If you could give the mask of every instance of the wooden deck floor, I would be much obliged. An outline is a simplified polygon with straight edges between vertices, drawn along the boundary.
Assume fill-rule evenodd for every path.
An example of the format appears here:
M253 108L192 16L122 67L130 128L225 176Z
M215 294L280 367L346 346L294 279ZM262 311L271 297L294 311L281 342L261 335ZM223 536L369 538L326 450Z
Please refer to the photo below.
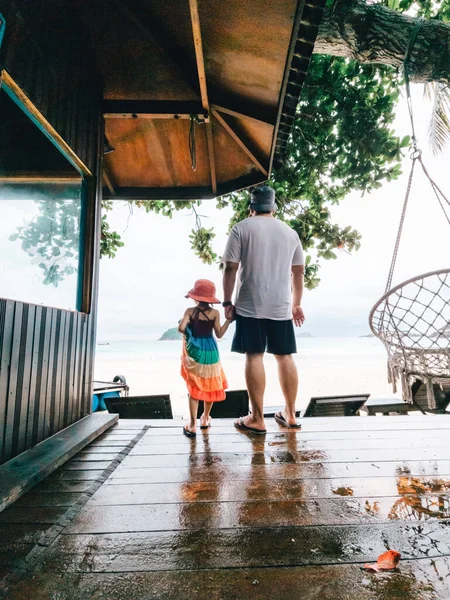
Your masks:
M222 600L387 599L427 600L450 599L450 418L446 416L417 416L304 419L301 432L283 430L272 421L266 438L236 432L231 421L215 421L211 430L190 441L181 434L181 424L173 421L122 421L0 515L0 575L4 575L1 591L6 599L104 600L175 600L187 598ZM398 549L403 556L398 572L379 575L361 571L361 564L374 561L386 549Z

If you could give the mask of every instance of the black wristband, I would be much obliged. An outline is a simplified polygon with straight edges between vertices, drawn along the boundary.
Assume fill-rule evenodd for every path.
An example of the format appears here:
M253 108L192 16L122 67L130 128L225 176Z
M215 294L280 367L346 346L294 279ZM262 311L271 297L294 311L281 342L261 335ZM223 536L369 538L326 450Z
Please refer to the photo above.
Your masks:
M228 302L223 302L222 305L223 307L227 307L232 306L232 302L230 301L226 301Z

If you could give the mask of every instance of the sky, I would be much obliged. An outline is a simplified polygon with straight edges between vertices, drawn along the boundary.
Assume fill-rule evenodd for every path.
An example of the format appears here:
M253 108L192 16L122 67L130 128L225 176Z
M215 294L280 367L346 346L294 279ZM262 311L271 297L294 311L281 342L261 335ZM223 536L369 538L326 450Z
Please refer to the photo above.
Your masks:
M114 260L102 259L100 277L99 320L99 339L150 337L155 329L175 326L189 302L183 297L197 278L213 279L221 294L221 275L216 265L203 265L190 249L188 235L194 224L193 217L188 210L175 214L172 220L157 215L138 212L130 216L127 207L119 207L109 215L110 226L119 232L125 244ZM403 174L397 181L384 183L381 189L363 197L358 193L352 193L338 206L331 208L332 218L342 226L351 225L362 233L362 248L351 255L338 251L338 259L323 262L320 274L322 284L314 291L305 291L303 304L306 317L304 331L316 336L351 336L369 334L368 315L372 306L384 292L406 188L411 160L406 156L403 162ZM418 171L410 201L393 283L398 283L417 274L449 266L450 231L428 183ZM428 126L431 104L423 98L423 87L415 84L412 89L418 139L428 169L438 184L450 194L448 179L450 149L437 158L432 155L428 142ZM205 201L200 210L204 225L216 229L215 248L219 256L224 249L230 213L225 210L217 211L214 201ZM398 106L395 128L400 136L410 134L410 126L404 99Z
M204 265L191 250L188 236L195 223L194 216L187 210L176 213L171 220L165 217L136 210L131 216L128 208L117 202L117 208L107 216L112 228L119 232L126 245L118 251L115 259L102 259L100 271L99 318L99 340L130 339L151 339L166 328L175 326L189 304L184 297L196 279L207 278L214 281L221 296L221 274L217 265ZM314 291L305 291L303 304L306 317L304 331L316 336L355 336L369 333L368 315L372 306L384 291L402 207L411 160L406 156L403 162L403 175L396 182L384 182L382 188L362 198L360 193L352 193L337 206L331 207L332 219L342 226L351 225L362 233L362 248L351 255L338 251L338 260L323 261L320 273L321 285ZM414 275L449 266L449 229L431 189L421 174L417 171L393 282L398 283ZM36 299L37 287L32 289L29 259L18 244L9 242L13 211L0 221L0 296L60 306L49 298ZM450 148L437 158L432 155L429 148L427 131L431 106L429 101L424 99L422 86L412 85L417 132L425 163L437 183L450 195L448 179ZM230 211L216 209L214 201L204 201L199 211L204 225L216 229L215 250L220 256L225 248ZM405 100L398 105L395 128L400 137L411 133ZM57 291L65 303L74 298L73 285ZM15 268L13 293L7 271ZM55 292L46 288L45 295ZM22 223L17 212L17 225Z

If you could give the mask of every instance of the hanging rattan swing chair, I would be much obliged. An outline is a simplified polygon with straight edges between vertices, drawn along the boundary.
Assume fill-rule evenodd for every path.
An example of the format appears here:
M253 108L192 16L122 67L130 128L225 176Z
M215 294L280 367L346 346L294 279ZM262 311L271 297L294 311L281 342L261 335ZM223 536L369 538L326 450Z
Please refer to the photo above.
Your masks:
M450 268L432 271L412 278L391 288L392 281L415 168L419 164L431 186L433 192L441 207L447 221L450 226L450 202L431 178L423 162L421 152L418 148L415 133L407 65L409 54L421 24L419 21L412 33L404 65L406 92L412 130L412 164L395 247L385 293L372 308L369 318L370 327L374 335L380 339L386 348L388 359L388 381L393 384L394 394L397 390L397 381L401 381L403 400L413 403L412 385L417 380L423 382L426 387L428 408L432 410L436 409L435 385L448 388L450 384Z

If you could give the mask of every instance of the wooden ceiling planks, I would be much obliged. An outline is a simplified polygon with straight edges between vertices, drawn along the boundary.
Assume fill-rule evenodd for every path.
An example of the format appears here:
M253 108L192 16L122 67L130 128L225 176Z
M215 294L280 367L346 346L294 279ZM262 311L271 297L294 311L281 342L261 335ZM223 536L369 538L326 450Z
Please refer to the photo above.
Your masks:
M218 0L210 0L201 2L200 11L204 41L206 70L211 87L211 98L213 90L223 90L247 101L273 108L277 108L282 79L292 32L293 20L297 4L296 0L245 0L229 0L225 2Z
M192 198L196 192L201 197L210 197L266 180L270 173L272 161L277 165L281 163L323 10L325 0L194 0L38 0L41 12L55 13L73 8L83 23L96 59L96 66L104 82L106 136L116 151L105 156L106 174L104 192L106 198L138 197L143 198ZM196 126L197 169L191 169L192 156L189 151L189 134L190 114L207 123Z
M213 109L213 116L222 126L230 136L252 161L258 170L259 169L267 178L268 174L267 168L263 166L264 159L259 159L256 155L262 154L260 148L255 149L254 144L249 143L237 129L237 125L232 125L227 118L219 113L218 111Z
M104 80L104 95L106 99L116 100L120 99L139 100L195 100L199 98L198 92L191 84L184 69L172 59L165 48L153 33L152 28L142 21L135 14L132 1L122 0L113 0L109 3L101 0L90 3L83 3L83 11L84 23L90 34L90 41L96 53L98 66Z
M172 188L182 186L192 187L209 185L210 176L205 131L205 125L196 125L197 167L195 171L191 168L188 140L190 123L186 120L108 119L106 123L106 136L116 151L105 155L105 161L118 187L153 187L157 188L166 187Z
M218 183L222 185L235 180L244 175L248 175L254 173L259 179L263 181L267 178L255 165L253 161L234 139L232 139L222 124L213 118L212 121L212 128L214 137L216 156L216 168Z

